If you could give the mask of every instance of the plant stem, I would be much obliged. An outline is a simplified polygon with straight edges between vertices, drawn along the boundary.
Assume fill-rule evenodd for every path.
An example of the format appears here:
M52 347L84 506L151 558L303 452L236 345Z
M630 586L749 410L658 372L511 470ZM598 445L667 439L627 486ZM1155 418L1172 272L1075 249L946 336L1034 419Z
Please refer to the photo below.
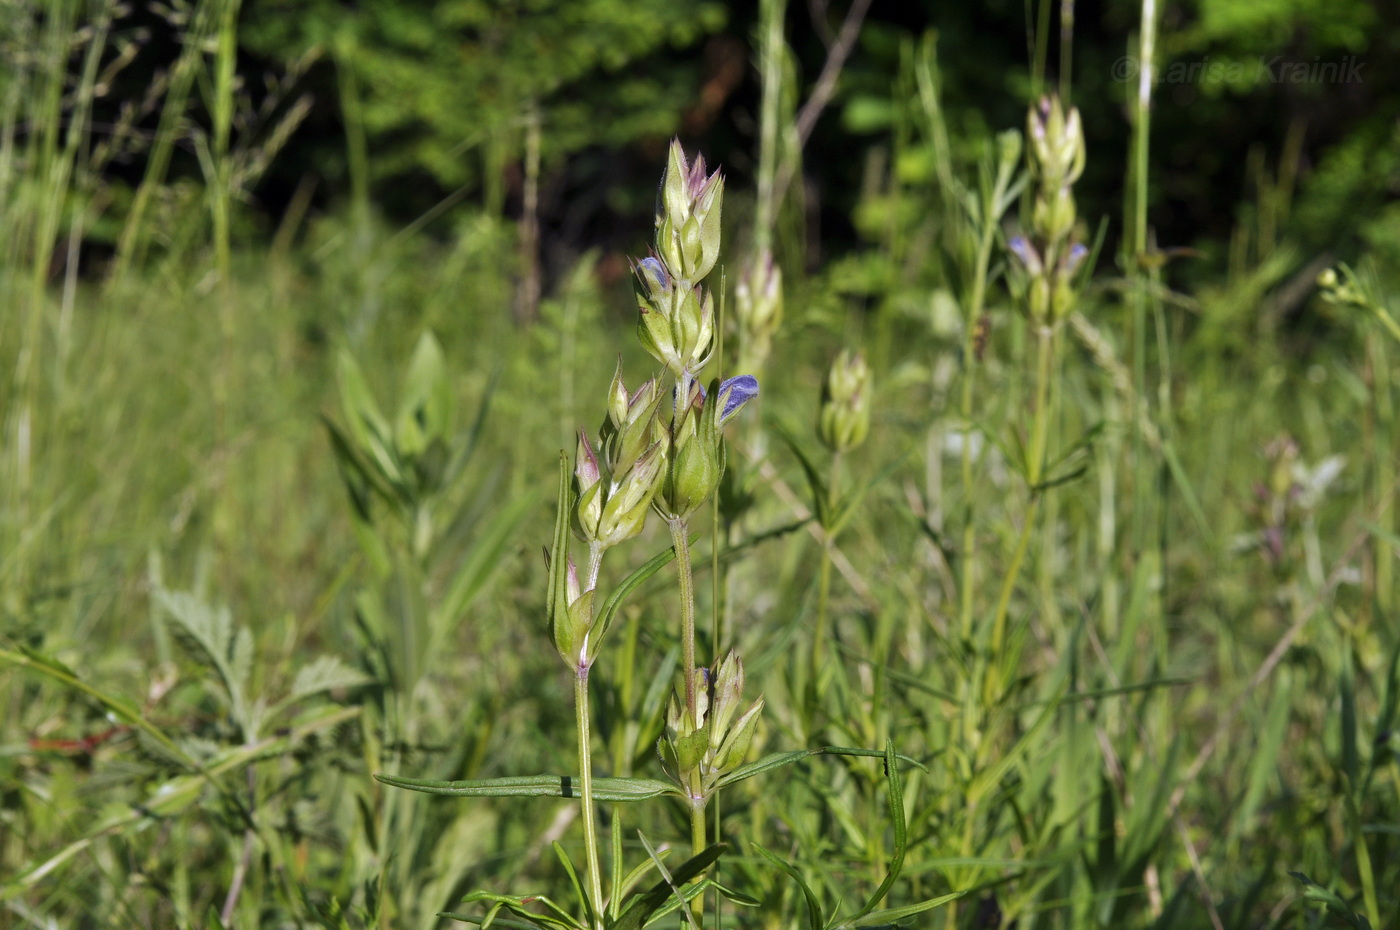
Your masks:
M603 903L601 871L597 842L598 831L593 793L591 766L591 746L588 686L589 669L581 666L577 671L575 681L575 701L578 735L578 753L581 778L583 819L589 888L591 920L600 925L598 919Z
M683 518L668 520L676 556L681 597L682 619L682 662L685 687L685 713L690 724L698 725L695 685L695 623L693 574L688 539L688 524ZM692 849L692 854L697 855L705 849L705 819L706 797L689 797Z
M965 640L971 638L974 612L974 554L976 539L973 518L974 480L972 438L972 424L976 367L976 346L977 332L984 306L989 265L997 227L994 202L984 203L984 211L988 217L981 228L972 290L964 326L963 367L960 402L960 413L963 431L960 460L965 513L961 555L960 602L961 633Z
M690 813L692 855L699 855L706 848L706 835L705 814L706 806L703 800L696 802L692 802Z
M823 527L818 597L818 614L812 642L810 687L815 691L825 657L825 640L827 632L829 595L834 534L829 528ZM838 451L832 455L827 494L828 501L825 511L828 515L837 507L840 499L839 487L842 459L842 454Z
M695 629L693 577L688 538L688 526L684 518L668 519L676 558L681 598L682 622L682 668L685 690L685 709L689 720L698 723L695 719L696 713L695 676L696 665L695 654Z
M1026 466L1026 471L1031 497L1011 563L1003 580L994 617L989 651L994 655L1000 651L1004 642L1006 621L1011 597L1035 522L1042 493L1041 485L1049 421L1048 400L1053 354L1054 329L1049 325L1037 326L1038 350L1034 416Z

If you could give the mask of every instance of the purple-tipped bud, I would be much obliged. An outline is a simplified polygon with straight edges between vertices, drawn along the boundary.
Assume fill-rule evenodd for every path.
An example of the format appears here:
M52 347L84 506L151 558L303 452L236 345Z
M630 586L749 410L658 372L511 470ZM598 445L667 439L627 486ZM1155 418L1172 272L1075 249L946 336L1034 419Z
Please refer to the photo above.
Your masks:
M717 260L720 243L720 221L724 182L719 172L707 174L703 157L697 156L695 163L689 163L678 141L673 141L661 187L660 208L657 219L657 250L670 272L693 286L707 275Z
M718 417L718 425L721 427L747 403L759 393L759 383L753 375L742 375L728 379L720 385L719 396L722 407Z
M663 264L659 259L649 256L638 261L635 266L635 272L646 287L649 295L669 293L670 287L670 278Z
M1037 250L1025 236L1018 235L1012 237L1008 242L1008 248L1017 258L1029 274L1036 277L1043 272L1043 266Z
M585 431L580 430L575 465L575 475L578 480L580 492L586 491L600 480L600 470L596 455Z
M576 566L571 556L567 563L566 586L566 598L569 605L574 604L581 595L581 588Z
M1072 277L1088 254L1088 248L1081 243L1075 243L1061 261L1061 274L1065 277Z

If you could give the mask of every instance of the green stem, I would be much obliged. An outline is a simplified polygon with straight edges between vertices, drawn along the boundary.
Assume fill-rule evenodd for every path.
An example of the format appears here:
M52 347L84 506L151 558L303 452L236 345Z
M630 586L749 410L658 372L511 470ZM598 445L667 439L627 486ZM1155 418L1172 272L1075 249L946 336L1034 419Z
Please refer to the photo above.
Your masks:
M683 518L668 519L676 558L681 598L682 622L682 661L685 691L685 709L689 720L696 722L695 667L695 629L693 577L688 538L688 526Z
M683 519L677 518L669 520L678 571L682 611L682 662L685 686L686 718L693 724L698 724L695 685L695 643L694 588L687 522ZM692 855L699 855L705 848L706 831L705 824L706 797L693 795L688 799L691 830ZM703 902L698 898L691 909L698 927L703 925Z
M810 686L815 691L825 656L825 641L827 633L832 554L834 535L829 528L823 527L818 597L818 612L812 645ZM827 494L828 502L825 512L829 514L839 506L840 495L839 487L842 459L840 451L832 455Z
M601 870L597 842L598 830L594 800L591 766L591 746L588 683L589 670L585 667L577 670L575 681L575 701L578 736L578 753L581 776L583 820L591 912L596 923L601 924L596 917L601 914L603 900Z
M1042 490L1040 486L1042 480L1049 419L1048 400L1053 354L1054 329L1046 324L1037 328L1038 344L1034 418L1026 466L1031 497L1011 564L1003 580L994 617L990 649L992 655L999 653L1004 642L1006 621L1011 597L1037 516Z
M960 460L965 512L960 570L960 616L963 640L971 639L974 616L974 555L976 539L973 520L974 480L972 434L976 365L977 333L983 312L992 251L998 226L998 206L1004 192L1003 174L999 165L998 180L989 197L983 197L983 214L985 218L980 231L972 289L964 325L962 359L964 372L961 386L960 409L963 433Z
M761 80L760 135L754 229L754 254L771 247L777 209L776 175L779 152L779 127L782 87L782 58L784 50L783 28L786 0L764 0L760 6L760 62Z
M692 802L690 815L692 850L692 855L699 855L706 847L705 803L701 802Z

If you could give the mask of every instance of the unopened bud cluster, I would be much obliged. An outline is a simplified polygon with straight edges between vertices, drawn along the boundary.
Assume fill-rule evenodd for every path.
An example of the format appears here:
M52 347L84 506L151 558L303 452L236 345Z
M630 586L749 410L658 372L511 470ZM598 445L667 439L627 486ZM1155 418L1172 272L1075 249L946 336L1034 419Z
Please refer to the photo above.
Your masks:
M735 308L740 334L740 351L739 366L741 370L759 371L763 369L771 352L772 340L781 323L783 309L782 270L775 262L770 250L764 248L739 277L735 289Z
M1372 303L1354 272L1347 266L1341 264L1340 269L1330 268L1323 270L1315 281L1322 292L1323 299L1332 304L1355 307L1371 307Z
M574 529L583 540L605 549L640 534L649 508L666 472L667 444L658 412L664 393L655 378L648 381L631 394L626 390L620 363L610 389L608 416L602 432L602 461L597 457L586 433L580 430L575 461L576 494Z
M1035 185L1033 198L1030 236L1015 236L1007 243L1028 277L1026 309L1033 323L1044 326L1054 325L1066 316L1073 303L1073 277L1088 251L1077 239L1077 216L1072 187L1082 173L1085 162L1085 145L1079 113L1075 107L1066 108L1057 97L1043 97L1028 113L1028 132Z
M713 398L697 383L691 383L683 400L680 394L681 382L677 384L677 397L669 432L671 447L670 465L655 502L655 508L661 516L669 521L686 519L697 511L715 491L724 472L727 454L721 431L726 422L733 417L744 404L759 392L758 381L751 376L745 375L729 379L718 385L712 384Z
M695 706L692 712L686 708L684 696L678 692L673 693L667 712L665 734L657 744L662 758L694 804L702 806L713 791L719 779L742 764L751 747L764 701L762 696L743 709L744 674L741 659L731 651L712 669L696 669L693 685Z
M834 452L845 452L856 448L863 443L869 431L871 404L870 370L861 353L843 350L832 363L824 388L818 424L818 434L824 445Z
M707 364L712 352L715 330L712 294L700 288L700 282L713 268L719 256L724 181L718 171L707 175L702 155L689 164L678 142L673 142L661 187L654 254L635 265L640 282L638 335L644 347L680 381L686 383Z

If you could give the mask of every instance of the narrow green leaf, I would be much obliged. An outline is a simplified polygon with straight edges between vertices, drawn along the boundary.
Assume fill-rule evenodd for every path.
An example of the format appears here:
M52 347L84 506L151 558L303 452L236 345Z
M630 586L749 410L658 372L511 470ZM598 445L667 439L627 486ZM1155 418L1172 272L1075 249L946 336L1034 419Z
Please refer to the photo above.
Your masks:
M872 478L862 483L846 495L835 505L838 509L832 519L828 531L833 538L841 532L858 509L870 490L883 482L901 466L913 450L906 450Z
M517 495L479 531L470 553L457 571L446 594L434 614L435 635L440 637L482 591L504 559L504 555L515 532L534 507L537 499L534 493Z
M547 590L546 612L551 624L556 627L567 605L567 576L569 525L569 510L571 502L571 494L567 454L561 450L559 460L559 477L555 524L551 549L546 553L548 560L549 586ZM557 646L559 642L558 633L551 629Z
M776 431L798 459L808 483L813 499L813 508L818 522L824 529L829 527L829 495L820 473L810 458L787 429L779 424Z
M803 894L806 904L807 921L808 930L821 930L824 922L819 901L813 891L796 868L786 861L756 843L751 843L752 848L771 863L783 871L796 883Z
M898 771L898 764L892 741L887 741L884 764L888 798L888 808L893 829L894 851L885 877L859 912L846 922L854 923L871 912L889 892L901 872L907 848L907 828L903 803L902 781Z
M966 792L970 801L980 801L986 792L1001 782L1007 773L1031 747L1033 739L1049 724L1059 705L1058 699L1050 702L1042 711L1030 728L991 766L977 773Z
M716 783L716 788L723 788L767 771L783 767L813 756L824 754L884 758L886 753L880 751L840 747L823 747L814 749L789 751L774 753L738 768L719 779ZM897 760L927 771L927 767L913 758L896 753Z
M895 908L872 912L846 926L853 928L898 927L906 918L931 910L968 895L972 890L965 890L947 894L915 904Z
M586 926L575 919L545 895L512 896L476 891L463 897L462 903L488 902L493 906L481 917L451 912L442 912L438 915L466 922L517 927L534 927L540 930L586 930ZM495 916L503 909L521 918L522 923ZM529 904L542 905L553 913L541 913L527 909Z
M467 797L556 797L570 799L580 798L581 781L573 776L545 775L497 778L484 780L440 781L414 779L376 773L374 777L379 781L390 786L439 795ZM651 779L607 777L593 779L594 800L601 802L627 802L647 800L668 796L681 797L679 790L671 783Z
M663 880L629 901L609 930L639 930L650 922L653 915L662 916L685 903L703 890L704 884L683 889L688 882L704 873L725 852L726 844L714 844L683 863L670 873L662 862L660 855L639 832L641 839L658 871L663 875Z
M612 904L611 908L613 912L610 916L614 921L620 914L628 896L636 886L647 874L656 868L656 863L649 858L637 865L624 876L620 882L621 893ZM669 848L658 851L658 858L664 861L674 851Z
M1360 758L1357 744L1358 738L1352 647L1349 641L1343 640L1339 646L1340 660L1339 688L1340 694L1340 731L1342 767L1347 779L1346 791L1354 793L1359 786Z
M453 398L441 348L432 333L425 331L420 337L405 373L395 426L395 438L398 448L407 455L418 455L435 440L444 441L452 418Z
M586 922L591 926L594 922L593 904L584 890L575 868L567 853L558 841L554 841L551 845L554 853L564 869L577 900L581 903Z
M406 487L402 470L393 451L391 430L369 389L359 365L348 350L343 349L338 353L337 372L343 409L350 435L358 452L378 469L383 480L400 491Z
M95 700L120 721L144 732L153 739L174 759L191 771L200 767L182 751L171 737L147 719L136 704L127 698L107 693L87 683L78 674L58 660L19 644L17 652L0 649L0 660L22 668L30 669Z
M483 429L500 374L499 369L493 373L487 386L481 397L472 423L462 438L455 443L457 450L446 469L443 480L445 484L451 484L465 469L478 446L478 442Z
M595 644L605 634L625 598L674 559L675 555L674 549L668 548L654 556L627 576L613 590L604 602L598 615L597 630L594 638ZM693 534L690 541L692 545L698 538L698 534Z
M622 836L622 813L620 808L614 808L610 826L610 854L611 860L609 896L605 918L610 922L616 919L620 911L625 886L624 879L624 866Z

